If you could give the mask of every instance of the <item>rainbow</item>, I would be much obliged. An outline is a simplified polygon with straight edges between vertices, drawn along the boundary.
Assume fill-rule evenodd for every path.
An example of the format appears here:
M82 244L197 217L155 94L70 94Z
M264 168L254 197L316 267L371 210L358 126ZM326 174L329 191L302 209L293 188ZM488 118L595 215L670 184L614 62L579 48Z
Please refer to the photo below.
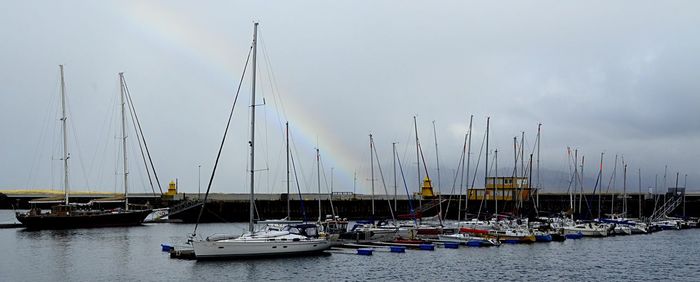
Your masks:
M237 66L224 62L235 62L237 58L245 58L248 51L248 42L238 43L231 38L216 34L205 28L196 26L193 22L187 21L188 15L165 6L148 1L135 1L137 2L121 3L113 9L126 19L129 28L157 41L165 48L175 48L190 59L206 63L212 72L216 79L229 80L239 75L240 71ZM272 120L290 120L290 133L297 145L309 150L319 145L321 151L321 155L325 168L334 167L334 185L338 191L352 191L355 172L362 162L355 153L348 150L348 146L315 118L309 115L310 111L288 98L285 102L285 117L281 117L273 111L268 111L274 116ZM357 181L357 193L369 193L369 188L364 181ZM277 124L279 130L283 131L283 124Z

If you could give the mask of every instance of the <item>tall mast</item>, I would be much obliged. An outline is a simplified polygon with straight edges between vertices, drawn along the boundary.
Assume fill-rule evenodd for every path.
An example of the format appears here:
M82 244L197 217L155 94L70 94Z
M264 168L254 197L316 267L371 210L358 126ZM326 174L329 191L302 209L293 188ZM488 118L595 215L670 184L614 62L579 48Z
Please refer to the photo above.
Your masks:
M642 194L641 175L641 168L638 168L638 184L639 192L638 199L639 209L638 218L641 219L642 217Z
M674 199L677 196L678 192L678 186L679 172L677 172L675 185L674 194Z
M440 222L442 222L442 217L445 215L442 215L443 210L442 207L442 200L440 190L441 186L440 179L440 173L439 158L438 143L437 139L435 121L432 122L433 125L433 129L435 146L436 154L437 176L437 189L439 205Z
M517 169L518 152L517 145L517 136L513 138L514 159L514 165L513 174L511 175L513 183L512 184L512 188L515 188L517 192L516 182L518 181L517 176L518 178ZM516 201L518 197L519 199L519 195L518 194L514 199L511 200ZM520 202L516 202L516 212L518 208L517 204ZM519 187L519 182L517 186Z
M616 169L618 161L618 155L616 154L615 158L615 162L614 164L612 180L613 184L613 191L611 197L611 210L610 215L614 214L615 197L616 181L617 176L616 173Z
M396 212L397 208L397 183L396 164L396 142L392 142L392 152L393 168L394 188L394 209Z
M290 165L289 160L290 162L289 139L289 123L287 122L285 123L286 133L286 174L287 202L287 220L291 219L290 198Z
M541 187L540 176L540 150L541 134L540 136L541 123L538 124L537 137L537 185L536 190L537 196L536 201L536 205L539 206L539 196Z
M686 216L686 195L685 197L687 190L687 174L685 174L684 178L684 182L683 199L683 218L687 217Z
M318 197L318 212L319 216L318 218L318 222L321 222L322 218L321 198L321 191L320 172L320 153L318 148L316 148L317 168L317 177Z
M657 193L658 189L658 174L655 174L655 178L654 195L653 193L654 199L654 209L652 210L656 211L658 202L658 198L659 198Z
M600 164L599 169L599 174L598 183L600 184L600 188L598 192L598 218L601 218L601 198L603 175L603 160L604 154L605 153L601 152Z
M414 121L415 141L416 145L417 167L417 171L418 185L419 207L419 211L423 212L422 211L422 189L421 168L420 169L421 163L420 156L419 141L417 127L417 123L416 116L414 116Z
M254 32L252 46L253 44L252 69L251 105L251 115L250 138L250 186L249 209L249 232L253 233L254 231L254 194L254 161L255 127L255 101L256 79L256 72L257 42L257 36L258 24L257 21L254 25Z
M498 220L498 183L499 185L498 176L498 152L497 148L494 152L495 164L495 168L494 187L494 193L495 207L495 211L496 217Z
M469 130L467 153L466 177L467 181L466 185L465 210L465 219L467 219L466 217L466 213L468 213L469 192L470 182L470 161L472 133L472 127L473 115L470 115Z
M331 201L332 199L333 191L334 185L333 187L334 177L334 167L331 167L330 170L331 173L330 178L330 191Z
M514 168L512 176L513 177L512 181L513 179L515 181L518 176L517 171L518 149L517 151L517 137L514 137L513 140L514 158ZM513 185L513 189L514 188L516 187L516 183L514 181ZM517 199L512 199L515 200Z
M532 182L533 174L532 176L533 166L533 155L532 152L529 156L529 163L528 184L528 188L529 188ZM538 211L538 208L535 204L535 212L537 215ZM528 194L528 198L532 200L532 196L529 192ZM523 193L521 191L520 194L522 194ZM520 195L522 201L522 195L521 196ZM521 206L522 208L522 203Z
M579 214L581 214L582 202L583 196L584 198L583 191L584 186L583 181L584 171L585 155L582 156L581 169L579 175L579 183L580 187L579 192L579 197L578 210Z
M484 200L486 197L486 195L488 183L488 172L489 168L488 164L489 154L489 146L488 148L489 142L489 129L490 117L487 117L486 136L486 150L485 163L485 167L484 192Z
M662 208L666 203L666 196L668 189L667 181L667 177L668 165L665 165L663 181L662 193L663 197Z
M627 165L625 162L623 169L623 212L624 216L628 216L626 215L627 211L627 201L626 186L627 180L626 182L627 169Z
M521 170L521 177L524 178L526 174L525 169L524 161L525 157L524 154L525 142L524 144L525 133L526 132L522 131L521 144L520 148ZM518 184L518 198L517 196L518 204L519 208L522 209L522 192L524 181L519 181ZM530 182L531 178L527 178L527 182L529 186ZM517 212L520 214L520 211Z
M524 137L525 133L526 132L522 131L521 142L520 151L521 169L521 177L525 177L524 155ZM518 183L518 187L521 188L522 188L522 183Z
M127 137L126 132L125 113L125 109L124 90L125 90L123 72L120 72L119 75L120 80L121 104L122 129L122 142L123 164L123 168L125 204L125 209L129 211L128 194L128 166L126 148L127 148L126 141Z
M372 134L369 135L370 143L370 153L371 173L370 179L371 183L371 213L374 218L375 212L375 204L374 200L375 196L374 177L373 162L374 164L373 145L373 139Z
M458 214L457 221L459 222L461 221L462 207L462 190L464 186L464 182L465 162L465 158L468 134L467 132L464 137L463 148L461 158L461 171L455 173L455 179L457 175L460 175L460 187L458 195L459 195L458 200Z
M63 159L64 177L64 192L65 204L68 205L69 203L69 172L68 161L69 157L67 139L67 119L66 112L65 91L65 87L63 65L59 65L60 73L61 92L62 108L62 116L61 120L62 124L63 150L63 154L62 161Z
M353 176L353 197L355 197L356 190L357 176L357 172L355 169Z
M573 215L576 211L576 204L575 206L576 200L576 193L578 186L578 164L577 149L575 149L574 152L574 163L573 182L574 182L573 186L573 190L571 191L570 198L571 203L570 203L572 211L572 217L574 216Z

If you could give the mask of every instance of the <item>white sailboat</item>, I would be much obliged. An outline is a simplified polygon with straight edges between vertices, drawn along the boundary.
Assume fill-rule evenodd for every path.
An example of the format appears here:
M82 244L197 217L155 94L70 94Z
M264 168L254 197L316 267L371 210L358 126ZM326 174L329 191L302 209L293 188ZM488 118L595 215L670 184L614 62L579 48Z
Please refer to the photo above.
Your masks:
M600 225L596 223L588 223L586 224L582 223L571 226L567 226L563 227L563 231L565 235L576 234L581 234L586 237L607 237L609 233L608 228L604 225Z
M254 164L255 96L256 59L257 45L257 31L258 23L255 23L252 45L252 74L251 110L250 161L250 202L249 231L239 236L210 236L203 240L192 240L195 258L199 260L206 259L241 258L246 257L258 257L295 256L319 253L331 247L330 241L325 238L319 237L316 224L308 224L288 225L281 230L271 230L255 231L254 226Z

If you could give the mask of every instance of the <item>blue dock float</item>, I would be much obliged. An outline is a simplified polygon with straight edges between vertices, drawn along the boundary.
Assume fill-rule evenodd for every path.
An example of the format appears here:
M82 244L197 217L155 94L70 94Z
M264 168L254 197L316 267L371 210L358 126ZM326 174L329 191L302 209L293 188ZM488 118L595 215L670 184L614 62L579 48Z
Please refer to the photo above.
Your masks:
M445 244L444 242L444 248L449 249L458 249L459 247L459 243L450 242L446 242Z
M173 246L168 244L164 244L166 243L162 244L161 245L162 251L165 252L170 252L172 250Z
M478 241L469 241L465 244L469 247L481 247L482 245L482 243Z
M404 246L390 246L390 252L395 253L405 253L406 247Z
M420 244L419 247L420 250L428 250L433 251L435 247L433 244Z
M373 249L365 248L359 248L361 249L357 249L357 255L363 255L368 256L372 255L373 251Z
M566 234L565 237L567 239L579 239L583 238L583 234L579 232L580 233L570 234Z

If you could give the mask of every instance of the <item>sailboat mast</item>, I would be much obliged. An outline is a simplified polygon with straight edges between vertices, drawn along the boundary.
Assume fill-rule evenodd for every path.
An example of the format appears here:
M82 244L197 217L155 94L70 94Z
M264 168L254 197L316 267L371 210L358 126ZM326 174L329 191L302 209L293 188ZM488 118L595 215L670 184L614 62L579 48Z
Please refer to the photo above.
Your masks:
M528 169L529 167L528 180L528 190L531 186L529 185L531 185L533 177L532 173L533 169L533 156L532 152L529 156L529 164ZM535 207L535 213L538 213L538 208L535 204L534 209ZM531 199L532 199L532 195L528 192L528 198ZM522 202L522 192L523 191L519 192L521 200ZM521 209L523 205L521 202Z
M497 148L494 152L495 164L495 168L494 187L494 192L495 210L496 217L498 220L498 183L499 185L498 176L498 151Z
M316 148L317 168L317 177L318 197L318 212L319 216L318 218L318 222L321 222L322 218L321 196L321 191L320 172L320 152L318 148Z
M668 191L667 180L668 165L665 165L663 181L664 184L662 188L663 201L662 204L665 205L666 203L666 195Z
M459 169L461 165L461 167L461 171L457 172L455 172L455 179L458 174L460 177L460 187L458 195L458 212L457 221L459 222L461 221L462 207L462 190L464 186L464 182L465 162L465 158L468 134L465 134L464 138L463 147L461 158L461 164L458 168Z
M125 205L125 209L129 211L128 194L128 166L126 148L127 148L126 141L127 137L126 132L125 112L124 89L125 91L123 72L120 72L119 75L120 81L121 103L122 135L122 143L123 165L124 189Z
M538 124L537 137L537 184L536 191L537 195L536 200L536 204L539 208L539 196L541 187L540 176L540 150L541 134L540 136L541 123Z
M518 152L517 147L517 137L514 137L513 139L514 159L514 168L512 176L512 180L515 181L511 184L514 185L511 187L516 188L518 184L516 184L518 180L517 179L518 176L517 171ZM518 199L514 199L512 200L516 200ZM516 208L517 210L517 205Z
M526 175L524 161L525 157L524 156L525 142L524 144L525 133L526 132L522 131L521 144L520 148L521 168L521 177L525 178ZM525 182L521 181L519 182L518 183L518 195L517 200L518 198L518 204L519 208L522 208L522 191L524 183ZM531 179L530 177L527 181L528 185L529 185Z
M393 168L394 188L394 209L396 212L397 208L397 183L396 164L396 142L392 142L392 152Z
M575 207L575 195L577 184L576 180L577 172L577 152L575 148L574 152L574 156L573 163L574 169L571 180L573 183L573 188L570 181L570 187L572 187L569 191L569 195L571 214L572 220L576 210ZM571 172L571 167L569 167L569 168Z
M372 134L369 135L370 143L370 160L371 166L370 164L371 170L371 174L370 178L371 184L371 213L373 218L375 214L375 204L374 200L375 196L374 177L374 171L373 167L374 159L373 151L374 153L373 146L373 139Z
M618 156L616 153L614 166L613 170L612 181L613 185L612 186L613 190L611 196L611 210L610 215L614 214L615 196L616 182L617 174L616 176L616 171L618 160Z
M542 189L540 182L540 141L541 141L540 137L541 137L540 133L540 129L542 126L541 122L538 124L537 125L537 191L536 189L537 195L537 199L535 202L535 206L536 204L539 208L540 202L540 189Z
M420 166L421 166L420 156L419 141L417 127L417 123L416 116L414 116L414 121L415 141L416 145L417 167L417 173L418 185L419 207L419 211L422 211L422 187L421 170Z
M598 191L598 218L601 218L601 198L603 175L603 160L604 154L605 153L601 152L600 164L599 168L599 172L598 183L600 183L600 187Z
M642 198L643 194L642 194L641 175L641 168L638 168L638 186L639 190L638 203L639 207L638 218L642 219Z
M578 179L579 181L578 174L578 149L574 149L574 172L573 176L574 180L573 190L572 211L573 214L577 211L576 208L576 194L578 187Z
M581 214L582 202L583 197L584 197L583 193L584 185L583 181L584 171L585 155L582 156L581 169L579 175L579 186L580 184L579 193L579 198L578 209L578 213Z
M624 216L627 216L627 199L626 186L627 180L626 182L627 169L627 165L625 162L623 170L623 212Z
M472 131L472 127L473 115L470 115L469 130L467 153L466 177L467 181L466 183L465 200L465 221L467 218L466 213L468 213L469 192L470 182L470 161L471 149Z
M687 181L687 175L686 173L684 177L684 181L683 200L683 218L687 217L686 216L686 197Z
M287 122L285 123L286 133L286 173L287 202L287 218L289 221L291 215L290 202L290 166L289 159L290 161L289 154L290 156L289 145L289 123Z
M441 189L440 174L439 157L438 142L437 138L435 121L433 121L433 129L435 146L436 154L437 176L437 189L439 205L440 222L441 222L444 215L442 215L443 210L442 207L442 200L440 190Z
M674 193L674 195L673 199L674 198L678 195L678 186L679 172L677 172L675 186Z
M485 164L485 169L484 190L484 200L486 199L488 182L488 172L489 168L488 164L489 154L489 146L488 148L489 142L489 129L490 117L487 117L486 134L486 143Z
M66 112L65 91L65 87L63 65L59 65L60 71L61 94L62 106L62 116L61 120L62 124L63 151L63 159L64 177L64 192L65 204L68 205L69 203L69 172L68 161L69 157L67 139L67 119Z
M251 115L250 138L250 186L249 209L249 232L254 233L254 161L255 127L255 101L256 79L256 75L257 39L258 22L257 21L254 25L254 32L252 46L253 44L252 67L251 105Z
M655 174L655 178L654 195L653 193L654 199L654 209L652 210L656 211L658 202L658 174Z

